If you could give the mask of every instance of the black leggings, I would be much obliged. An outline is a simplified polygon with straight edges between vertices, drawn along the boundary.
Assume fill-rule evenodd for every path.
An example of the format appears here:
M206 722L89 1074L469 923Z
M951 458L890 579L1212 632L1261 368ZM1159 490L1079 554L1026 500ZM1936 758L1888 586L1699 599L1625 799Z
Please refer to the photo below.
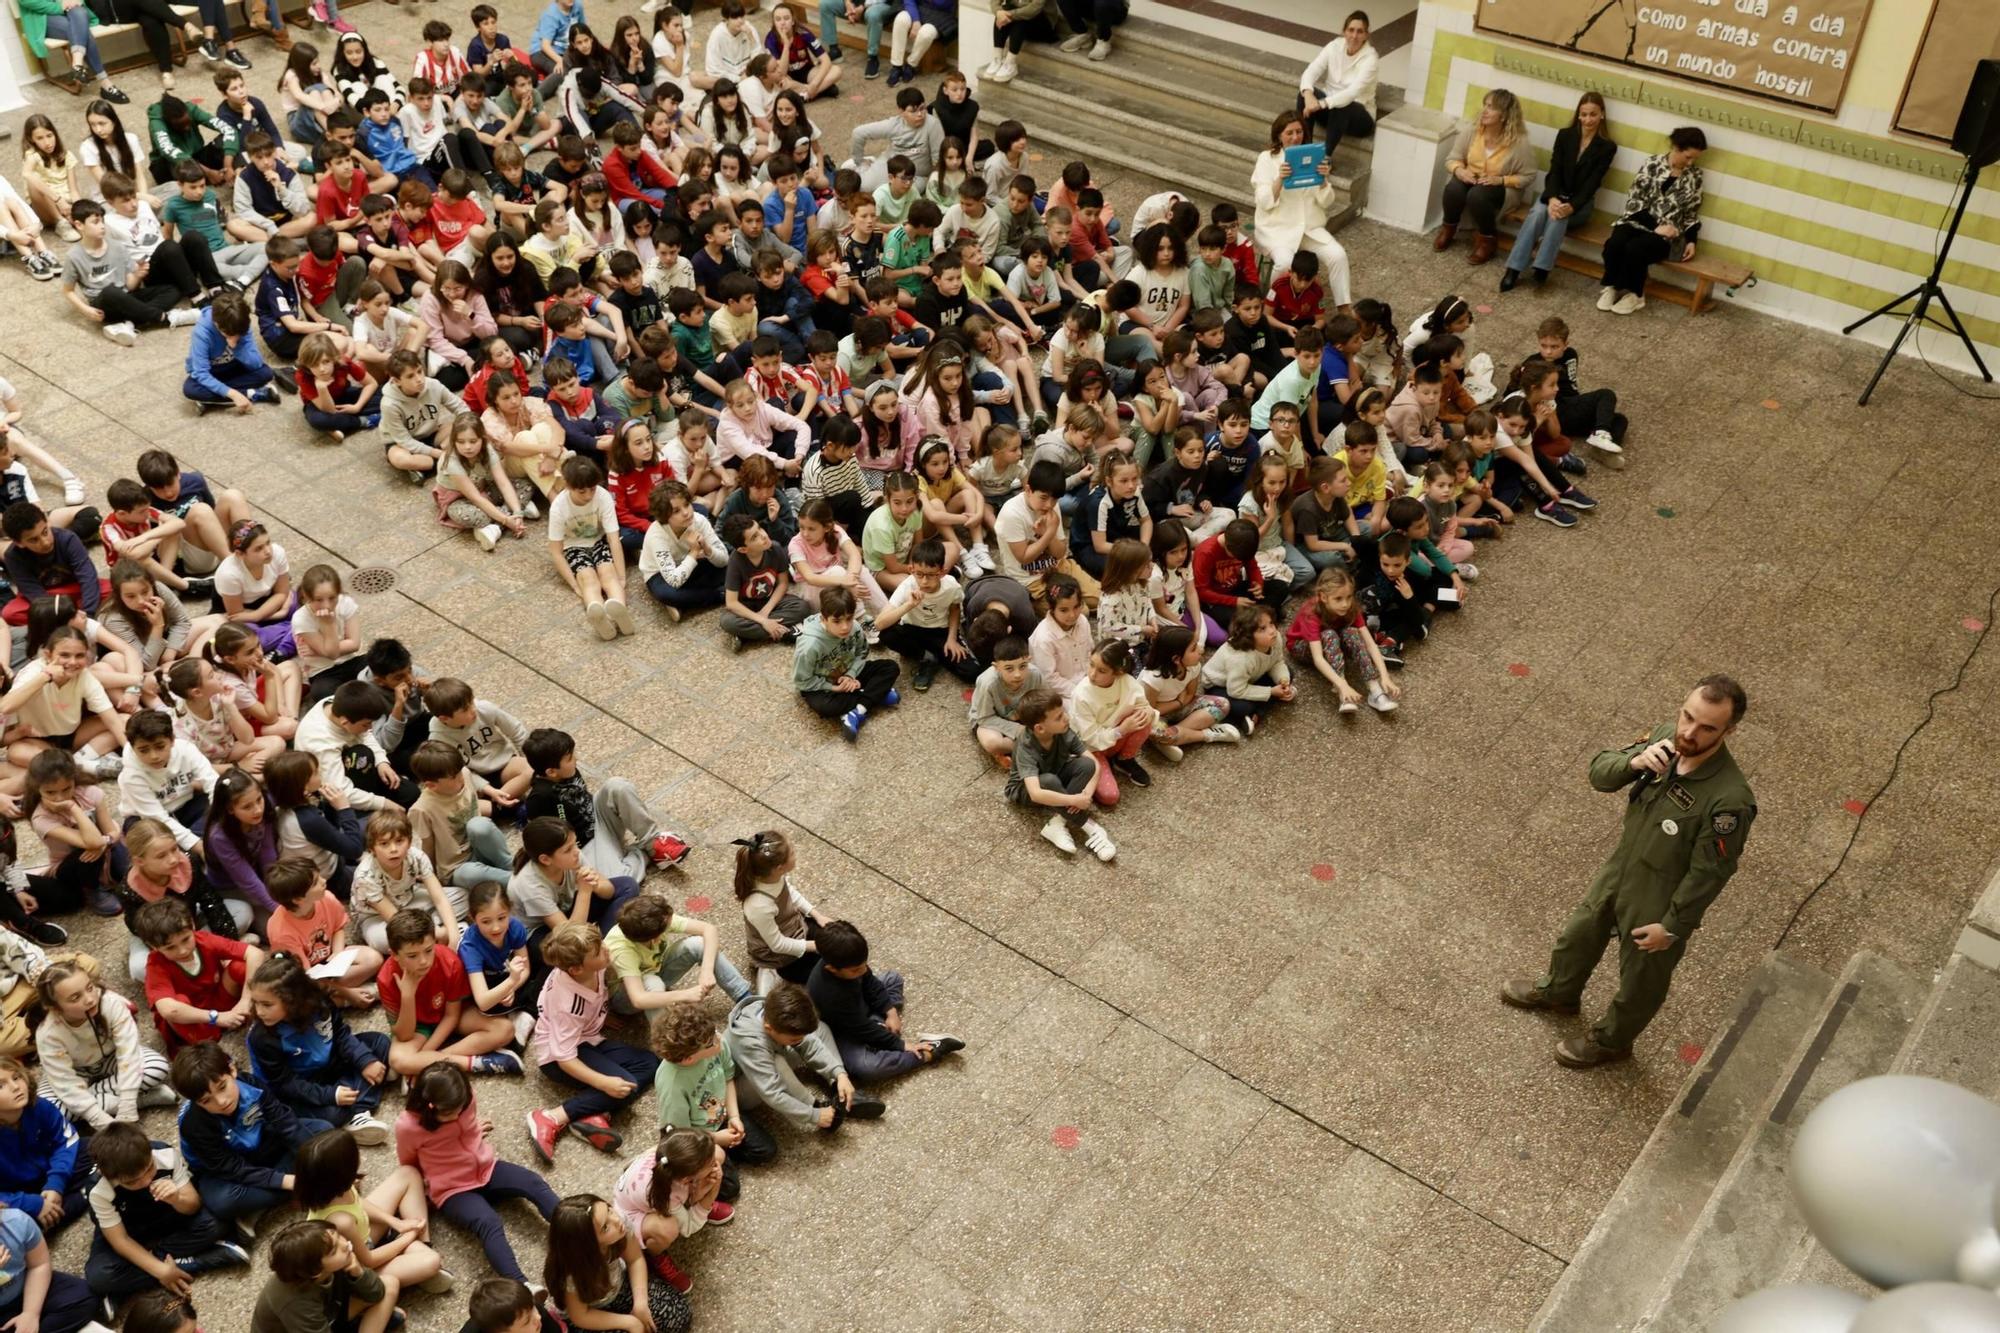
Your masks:
M1667 258L1679 243L1641 226L1620 224L1614 227L1603 248L1604 275L1601 285L1616 290L1644 294L1649 266Z
M1622 443L1629 424L1627 418L1616 410L1616 393L1608 388L1578 393L1557 403L1557 419L1565 435L1573 439L1581 439L1599 430L1606 432L1617 443Z
M1332 153L1344 136L1351 135L1359 139L1373 135L1375 125L1374 118L1366 109L1353 102L1343 107L1323 107L1309 114L1304 112L1304 99L1302 94L1297 100L1296 106L1310 126L1322 131L1328 154Z
M1109 41L1114 25L1124 20L1128 8L1123 0L1058 0L1058 5L1069 26L1078 32L1088 32L1099 41Z
M88 7L105 24L137 23L160 72L169 72L172 67L172 48L171 31L184 29L184 21L169 5L166 0L87 0Z
M866 662L855 676L861 688L850 692L811 690L802 691L801 696L809 708L823 718L839 718L858 705L864 705L872 711L884 706L887 694L895 687L901 668L894 662L883 658Z
M1454 176L1446 182L1442 194L1443 220L1446 225L1457 226L1461 217L1469 208L1474 227L1481 236L1496 236L1499 216L1504 207L1507 194L1505 186L1489 185L1469 185Z

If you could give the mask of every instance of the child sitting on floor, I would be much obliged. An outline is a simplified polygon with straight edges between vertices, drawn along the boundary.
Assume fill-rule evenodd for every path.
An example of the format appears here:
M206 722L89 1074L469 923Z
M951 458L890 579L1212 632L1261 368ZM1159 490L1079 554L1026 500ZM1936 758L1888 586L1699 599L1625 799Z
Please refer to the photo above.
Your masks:
M285 1204L294 1183L290 1171L294 1152L307 1138L332 1126L294 1111L284 1098L240 1077L233 1058L217 1042L205 1041L184 1047L174 1058L170 1083L187 1104L180 1111L180 1148L192 1171L204 1206L219 1220L229 1222Z
M964 1040L947 1033L927 1033L904 1037L904 978L894 970L877 974L870 968L867 938L852 923L837 920L825 924L818 941L819 957L806 988L827 1029L832 1033L844 1067L857 1086L883 1082L964 1048Z
M610 959L597 926L571 922L550 933L541 950L551 972L541 992L534 1042L534 1058L547 1078L582 1089L557 1106L530 1110L526 1115L532 1143L545 1162L553 1165L557 1138L567 1129L601 1152L616 1152L624 1140L611 1126L609 1117L651 1087L660 1062L652 1052L604 1037L603 1026L610 993L605 981Z
M381 1102L388 1073L389 1034L379 1031L354 1032L296 956L279 952L264 962L250 980L252 1007L256 1017L245 1042L253 1074L261 1085L282 1099L300 1116L343 1127L365 1146L378 1146L388 1141L389 1126L371 1115Z
M1322 571L1315 580L1311 598L1300 608L1286 632L1287 649L1303 666L1310 667L1336 687L1339 713L1354 714L1363 697L1346 679L1350 670L1365 684L1367 706L1384 715L1397 710L1401 689L1388 675L1388 671L1356 597L1353 574L1338 565Z
M481 1075L519 1074L523 1068L519 1057L504 1049L514 1037L513 1024L505 1018L489 1015L467 1005L471 990L457 953L440 943L427 912L407 909L391 919L386 932L391 954L378 975L378 991L392 1024L389 1066L404 1077L413 1077L441 1062Z
M855 622L856 598L847 587L830 587L821 592L819 613L807 618L799 630L794 653L793 684L808 707L822 718L837 718L847 739L853 741L873 711L897 705L901 696L894 687L901 670L895 662L884 659L869 661L867 636Z
M1114 858L1117 850L1102 825L1090 815L1098 782L1099 762L1070 728L1062 696L1054 689L1030 690L1017 705L1016 720L1025 728L1015 742L1012 762L1004 792L1007 801L1027 808L1046 807L1055 810L1041 829L1041 836L1067 855L1076 853L1075 832L1083 833L1089 850L1106 864Z

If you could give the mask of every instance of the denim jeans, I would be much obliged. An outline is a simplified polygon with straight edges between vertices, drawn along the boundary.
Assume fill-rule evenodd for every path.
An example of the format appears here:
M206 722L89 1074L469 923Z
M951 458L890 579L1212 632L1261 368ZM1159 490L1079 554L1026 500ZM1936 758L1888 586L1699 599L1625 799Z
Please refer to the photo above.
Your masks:
M649 992L663 992L676 988L700 963L704 952L701 938L690 936L682 939L664 954L658 970L642 978L642 988ZM715 963L715 974L718 985L734 1003L749 997L752 992L751 985L718 948ZM610 1008L619 1014L630 1015L639 1012L627 997L623 983L620 979L611 983Z
M1533 206L1523 223L1506 262L1506 267L1517 272L1527 270L1532 255L1534 268L1548 272L1555 267L1570 220L1551 217L1546 203L1538 201Z

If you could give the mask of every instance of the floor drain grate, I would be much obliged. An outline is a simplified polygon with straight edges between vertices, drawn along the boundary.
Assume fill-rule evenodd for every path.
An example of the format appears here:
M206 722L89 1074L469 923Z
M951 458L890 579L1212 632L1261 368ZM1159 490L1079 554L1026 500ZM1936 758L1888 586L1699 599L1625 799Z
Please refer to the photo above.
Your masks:
M393 590L397 583L396 570L381 566L365 566L354 569L347 578L347 586L352 592L367 595L386 593Z

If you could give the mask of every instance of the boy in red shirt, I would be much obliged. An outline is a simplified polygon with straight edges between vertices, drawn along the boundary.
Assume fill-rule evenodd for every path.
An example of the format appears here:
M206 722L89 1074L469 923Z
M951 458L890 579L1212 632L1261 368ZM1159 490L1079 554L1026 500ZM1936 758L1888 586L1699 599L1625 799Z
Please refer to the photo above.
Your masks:
M676 190L677 181L654 156L643 149L639 127L629 121L621 120L612 126L610 137L613 148L604 158L602 168L613 203L621 209L627 203L643 199L656 210L663 208L667 195Z
M470 411L481 414L485 412L495 379L514 378L524 396L530 394L530 385L525 366L503 337L495 336L484 343L481 348L483 363L460 395Z
M301 297L318 315L345 330L352 330L352 319L347 308L356 300L361 284L368 279L368 263L357 255L342 255L338 237L331 227L319 224L306 234L306 254L301 256L298 272ZM336 333L336 345L342 355L348 354L347 340Z
M1293 339L1301 327L1320 327L1325 291L1318 279L1319 256L1303 248L1293 259L1287 271L1276 275L1267 298L1267 321Z
M471 265L491 233L483 208L473 196L475 182L470 173L460 168L450 168L440 179L438 192L430 207L429 216L437 246L443 254Z
M1232 204L1223 201L1212 208L1210 218L1212 224L1222 227L1225 233L1224 256L1236 267L1238 284L1256 288L1260 282L1260 270L1254 243L1242 232L1239 213Z
M1194 581L1203 608L1226 607L1232 612L1241 603L1266 601L1266 585L1255 559L1259 535L1255 524L1246 519L1235 519L1222 532L1203 541L1196 547L1193 558Z
M437 940L436 927L428 910L404 909L389 920L386 932L391 955L377 975L379 997L393 1025L389 1064L395 1073L411 1078L440 1060L462 1065L470 1074L519 1074L523 1068L520 1058L505 1048L516 1039L512 1022L506 1015L490 1015L467 1003L471 994L467 973L456 951Z
M443 261L444 255L437 242L436 229L431 219L433 191L421 181L407 179L398 188L396 199L399 216L408 232L409 244L415 247L421 257L433 266Z
M343 145L329 142L324 149L327 168L318 185L315 200L315 210L318 223L332 228L341 238L341 249L355 254L359 248L352 233L361 223L361 202L368 194L368 182L356 163L352 150Z
M265 953L259 948L196 929L183 899L171 895L141 907L132 915L132 929L152 951L146 961L145 992L167 1051L174 1052L189 1043L220 1040L225 1033L244 1027L250 1016L250 1003L245 980L264 962Z

